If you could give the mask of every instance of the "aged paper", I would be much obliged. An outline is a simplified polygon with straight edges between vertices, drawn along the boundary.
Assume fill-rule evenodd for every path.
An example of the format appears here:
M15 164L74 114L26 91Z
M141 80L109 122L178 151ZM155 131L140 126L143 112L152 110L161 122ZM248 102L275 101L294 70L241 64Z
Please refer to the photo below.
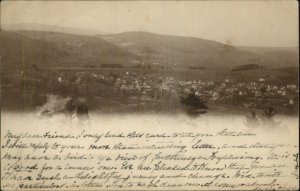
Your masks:
M299 132L298 101L299 97L298 74L298 14L297 1L87 1L1 1L0 57L1 65L1 190L201 190L299 190Z
M42 189L52 190L56 189L87 190L98 189L109 190L129 189L158 190L164 189L173 190L202 190L250 190L254 189L265 190L275 189L281 190L298 189L298 152L297 129L298 121L292 120L287 124L291 129L278 132L258 131L241 128L243 124L238 117L230 117L226 119L222 117L212 116L205 119L190 120L180 115L171 116L151 115L135 115L125 116L103 115L96 120L92 129L83 130L71 128L50 128L46 125L32 123L27 119L33 116L21 116L9 114L2 116L2 127L10 126L2 131L2 188L6 190L33 189L33 190ZM33 129L31 125L35 125L39 128ZM12 120L18 117L18 121Z

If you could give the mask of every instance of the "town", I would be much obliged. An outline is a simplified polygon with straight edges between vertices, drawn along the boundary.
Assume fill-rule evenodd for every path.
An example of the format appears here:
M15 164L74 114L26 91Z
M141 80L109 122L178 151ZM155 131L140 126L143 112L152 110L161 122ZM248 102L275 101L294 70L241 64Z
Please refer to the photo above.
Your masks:
M298 100L299 88L297 84L280 84L268 83L268 79L263 77L259 78L255 81L245 82L228 78L221 80L179 80L171 76L165 76L149 75L124 69L116 70L105 70L105 72L98 70L51 70L42 70L34 68L25 72L20 70L12 74L7 74L3 76L1 85L3 94L2 99L9 101L8 103L24 101L27 108L33 108L42 104L45 102L45 96L50 94L63 96L76 97L83 97L90 101L89 108L104 111L150 111L148 110L168 111L177 110L182 107L180 99L192 94L200 99L205 101L209 108L214 107L231 107L250 111L252 109L261 109L272 106L279 113L293 115L298 113ZM11 100L15 98L19 100Z

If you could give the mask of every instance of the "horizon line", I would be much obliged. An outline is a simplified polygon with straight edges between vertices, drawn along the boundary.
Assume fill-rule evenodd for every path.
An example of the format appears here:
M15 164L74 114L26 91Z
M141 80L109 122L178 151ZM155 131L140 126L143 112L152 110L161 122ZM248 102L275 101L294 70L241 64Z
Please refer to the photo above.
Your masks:
M52 32L68 34L75 35L87 36L108 35L115 35L124 33L141 32L148 33L156 35L163 35L176 37L189 38L195 38L219 43L236 47L247 47L268 48L299 48L299 46L271 46L265 45L261 46L257 45L245 45L229 44L225 42L221 42L217 40L212 39L208 39L195 36L185 35L178 35L162 33L151 32L144 30L134 30L118 32L111 32L111 33L95 29L87 28L77 28L69 26L63 26L53 25L38 23L18 23L4 24L0 23L0 32L3 31L26 31L47 32ZM17 29L9 29L3 28L3 26L16 25L31 25L29 24L36 25L42 25L57 28L65 28L77 30L86 30L94 31L96 33L94 34L80 34L80 31L77 34L74 30L74 33L70 32L62 31L49 30L45 29L46 30L26 29L19 28Z

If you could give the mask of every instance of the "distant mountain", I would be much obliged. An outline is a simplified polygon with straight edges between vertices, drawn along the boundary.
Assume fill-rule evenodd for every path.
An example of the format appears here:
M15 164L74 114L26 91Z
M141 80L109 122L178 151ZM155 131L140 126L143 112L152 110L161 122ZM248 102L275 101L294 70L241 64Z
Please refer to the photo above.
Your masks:
M101 35L106 34L105 32L96 30L79 28L73 27L75 28L69 27L64 27L53 25L49 25L30 23L24 23L20 24L9 24L3 25L2 23L1 27L3 30L10 31L26 30L29 31L41 31L50 32L48 31L56 32L67 33L71 34L84 35Z
M166 66L174 66L194 68L235 68L238 66L255 64L261 66L269 68L290 67L298 67L298 56L297 49L281 48L264 48L236 47L213 41L192 37L186 37L156 34L144 32L129 32L117 34L101 35L79 35L56 32L36 31L23 30L19 31L0 31L0 45L1 67L6 69L28 67L33 64L43 67L80 67L91 66L96 67L103 65L107 66L110 64L115 66L122 65L128 65L135 66L142 63Z
M267 58L273 62L276 63L282 63L279 65L283 67L290 66L297 66L298 64L298 55L299 49L296 47L254 47L240 46L236 48L247 51L252 52Z
M192 37L186 37L166 35L162 35L145 32L125 32L125 33L102 35L98 35L98 37L106 40L141 57L144 62L167 64L188 65L211 67L233 67L238 65L255 64L272 67L278 67L290 65L296 66L298 62L294 59L294 55L293 53L281 55L278 57L284 57L280 60L276 59L278 51L266 54L260 54L254 51L228 45L213 41Z
M0 44L1 66L4 69L31 67L32 64L42 67L50 67L54 66L65 67L81 67L89 65L114 64L130 64L132 60L140 59L133 54L120 48L119 47L99 38L90 36L83 36L60 33L52 32L33 32L35 31L8 32L2 31L0 34Z

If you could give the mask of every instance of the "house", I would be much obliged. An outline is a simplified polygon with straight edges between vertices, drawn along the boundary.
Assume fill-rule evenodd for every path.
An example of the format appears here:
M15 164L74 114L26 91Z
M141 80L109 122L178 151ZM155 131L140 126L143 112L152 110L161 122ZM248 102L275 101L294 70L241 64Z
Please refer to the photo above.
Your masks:
M286 87L289 89L296 89L298 87L294 84L288 84Z
M220 96L218 92L213 92L212 99L214 100L218 100Z

